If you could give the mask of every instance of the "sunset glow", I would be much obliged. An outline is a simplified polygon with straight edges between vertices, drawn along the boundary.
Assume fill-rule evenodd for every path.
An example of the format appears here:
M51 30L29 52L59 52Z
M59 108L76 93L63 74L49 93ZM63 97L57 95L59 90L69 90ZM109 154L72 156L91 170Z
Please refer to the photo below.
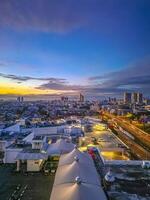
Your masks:
M149 7L150 9L150 2L146 0L145 1L127 0L120 3L120 0L110 1L96 1L90 0L78 2L76 1L65 1L60 3L59 1L39 0L35 3L35 0L24 1L12 0L0 0L0 95L29 95L33 94L37 95L54 94L76 94L83 93L87 98L116 96L119 97L127 90L130 92L142 92L148 97L150 93L149 87L150 83L150 42L149 38L150 32L149 26L150 16ZM32 12L27 11L31 8Z
M12 85L1 85L0 90L0 94L3 95L38 95L51 94L55 95L62 94L68 92L68 91L51 90L46 90L34 89L36 88L29 86L31 87L27 86L29 87L23 86L19 86L15 84L10 84ZM69 91L69 93L73 93L75 91Z

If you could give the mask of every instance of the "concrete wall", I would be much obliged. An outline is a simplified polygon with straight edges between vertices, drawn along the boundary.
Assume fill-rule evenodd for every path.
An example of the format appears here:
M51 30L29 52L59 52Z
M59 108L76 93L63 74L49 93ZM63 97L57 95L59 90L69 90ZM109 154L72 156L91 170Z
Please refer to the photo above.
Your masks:
M64 126L55 126L53 127L45 127L37 128L33 128L34 135L47 135L56 134L61 132L61 129L63 132Z
M32 143L32 149L41 149L43 145L43 141L41 140L33 140Z
M40 171L42 166L43 160L27 160L27 171Z
M5 150L4 159L4 163L14 163L17 161L15 160L17 155L18 155L18 153L22 151L22 149L18 149L17 147L17 149L13 148L11 149L7 149Z

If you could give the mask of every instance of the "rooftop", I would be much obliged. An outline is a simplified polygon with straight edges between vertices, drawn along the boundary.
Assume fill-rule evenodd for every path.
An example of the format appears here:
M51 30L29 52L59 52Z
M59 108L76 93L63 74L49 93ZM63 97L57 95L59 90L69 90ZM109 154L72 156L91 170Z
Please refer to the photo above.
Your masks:
M15 167L12 165L2 165L4 166L0 166L0 199L4 199L2 200L8 199L11 197L15 190L16 192L15 194L18 200L21 194L23 190L24 191L23 195L21 199L24 200L40 200L44 199L45 200L49 200L54 180L54 175L46 176L45 175L41 173L37 173L33 174L34 173L28 173L28 175L23 174L21 173L17 173L13 170L15 170Z
M110 191L108 192L109 196L115 200L149 200L150 198L150 169L143 169L141 166L137 165L121 165L123 166L117 165L108 165L110 166L106 167L106 171L107 171L111 170L113 173L115 177L115 181Z

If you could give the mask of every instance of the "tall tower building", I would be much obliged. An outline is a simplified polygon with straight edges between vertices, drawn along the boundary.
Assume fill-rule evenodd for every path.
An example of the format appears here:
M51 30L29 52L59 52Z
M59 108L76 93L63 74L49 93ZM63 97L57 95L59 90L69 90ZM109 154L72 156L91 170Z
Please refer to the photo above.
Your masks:
M124 95L124 103L128 104L131 103L131 93L129 93L125 92Z
M138 104L142 104L143 102L143 94L141 93L137 93L137 102Z
M24 96L20 97L20 101L23 102L24 101L24 97L22 97Z
M21 101L20 97L21 96L17 97L17 101L20 102Z
M18 102L23 102L24 101L24 97L22 96L18 96L17 99Z
M79 99L80 97L79 101L81 102L84 102L84 97L80 92L80 96Z
M138 93L134 92L133 94L132 92L131 98L131 102L134 103L132 104L137 103L138 99Z

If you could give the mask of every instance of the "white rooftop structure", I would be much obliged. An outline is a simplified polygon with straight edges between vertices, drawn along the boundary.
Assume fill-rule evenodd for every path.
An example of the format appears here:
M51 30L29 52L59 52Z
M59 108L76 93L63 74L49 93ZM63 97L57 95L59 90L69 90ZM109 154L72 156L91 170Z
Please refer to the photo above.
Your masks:
M74 148L70 153L61 155L58 167L56 172L54 184L51 195L50 200L102 200L106 200L107 198L103 190L100 182L100 178L98 175L92 159L91 158L87 153L83 153L81 152L76 148Z
M79 176L82 180L82 182L87 183L98 185L100 186L100 183L98 175L96 170L95 169L94 165L87 165L87 163L82 162L81 163L79 159L78 161L74 161L72 164L60 166L57 169L57 171L55 177L55 181L54 185L64 184L65 183L74 182L76 177Z
M76 159L79 159L80 163L82 162L86 164L86 165L88 164L92 165L92 164L94 165L92 160L88 153L85 153L80 151L76 148L74 148L70 153L62 155L60 158L59 162L59 166L65 165L73 163Z
M69 142L67 142L63 139L60 139L55 142L57 143L50 144L47 150L47 154L49 155L56 154L60 154L58 155L68 153L74 149L74 144Z
M107 199L104 192L102 188L96 185L94 185L86 183L82 183L82 179L81 182L77 183L78 182L71 183L61 184L53 187L53 188L50 200L93 200L105 200Z

